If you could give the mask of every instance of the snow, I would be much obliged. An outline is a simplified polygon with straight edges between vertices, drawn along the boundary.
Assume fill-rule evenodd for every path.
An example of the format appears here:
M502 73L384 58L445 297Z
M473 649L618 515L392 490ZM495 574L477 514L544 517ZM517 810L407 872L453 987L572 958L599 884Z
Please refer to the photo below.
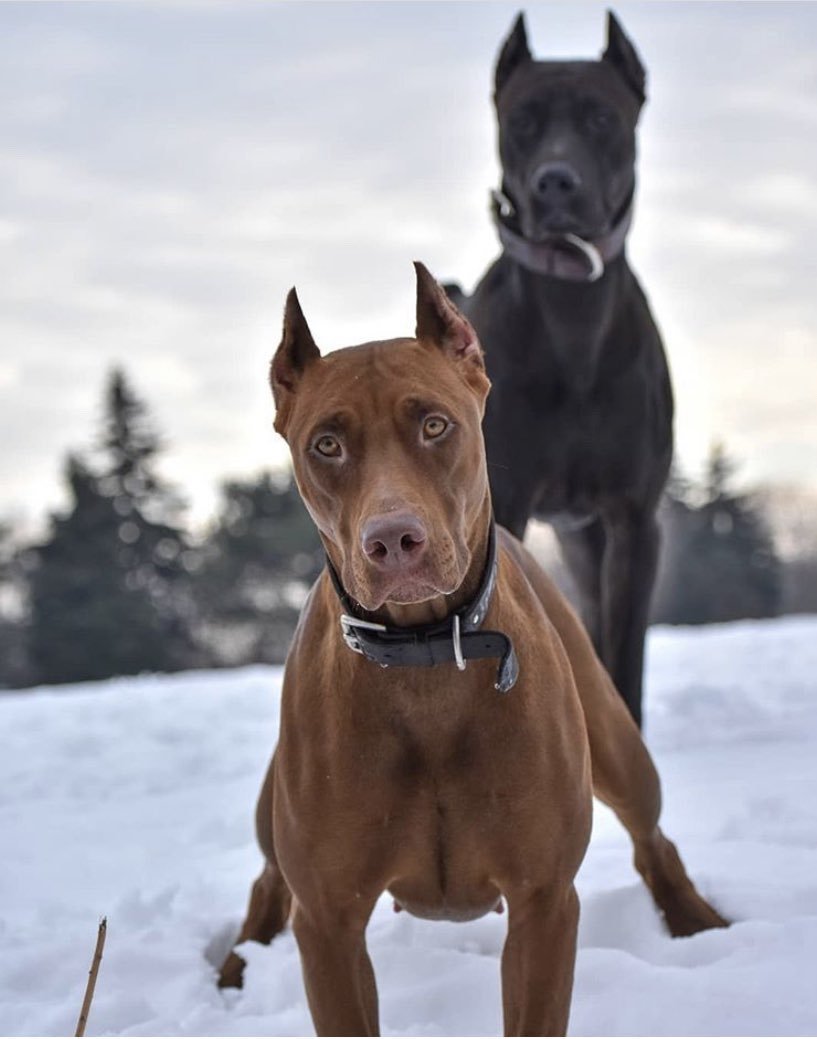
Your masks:
M73 1035L101 915L108 916L108 937L87 1034L130 1035L312 1035L294 940L288 932L266 948L248 942L241 950L248 962L244 991L224 994L214 988L215 969L241 919L251 881L261 863L251 832L255 797L276 735L281 669L259 668L129 679L0 696L0 1033ZM691 629L653 629L648 646L648 740L661 770L665 795L665 829L678 844L700 889L734 922L731 928L676 941L667 935L630 863L629 845L611 813L597 806L593 841L579 879L583 915L570 1032L587 1035L812 1035L817 1033L817 689L817 617ZM384 897L369 926L369 945L379 982L382 1028L387 1035L497 1034L502 1030L498 966L507 917L493 914L471 924L429 923L395 913Z

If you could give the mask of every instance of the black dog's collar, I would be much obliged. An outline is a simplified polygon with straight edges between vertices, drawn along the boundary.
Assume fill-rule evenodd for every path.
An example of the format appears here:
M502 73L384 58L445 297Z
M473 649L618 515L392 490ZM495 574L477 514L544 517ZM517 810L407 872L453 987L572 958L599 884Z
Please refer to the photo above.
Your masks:
M355 617L358 606L345 590L333 565L327 556L327 566L331 580L345 612L340 619L343 638L349 648L384 667L428 667L447 662L455 662L460 670L464 670L469 659L499 658L495 688L504 694L514 686L519 674L518 660L511 639L502 632L479 630L485 618L496 583L497 565L495 524L491 523L487 562L478 593L467 606L440 622L410 627L392 627Z
M591 240L584 239L572 233L555 233L540 241L534 242L524 237L514 226L515 208L512 201L501 190L491 192L491 206L492 214L503 249L511 258L533 272L571 281L594 282L603 275L606 265L621 253L632 221L633 201L631 197L611 229L607 234Z

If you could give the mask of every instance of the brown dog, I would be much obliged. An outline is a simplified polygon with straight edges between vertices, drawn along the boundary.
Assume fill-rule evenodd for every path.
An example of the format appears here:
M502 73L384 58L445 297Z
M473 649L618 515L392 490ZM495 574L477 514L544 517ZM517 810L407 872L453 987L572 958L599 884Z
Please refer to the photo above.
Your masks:
M508 934L501 961L506 1035L557 1035L566 1031L573 976L579 907L573 881L589 841L592 791L615 810L634 841L635 862L674 936L726 924L696 892L673 845L659 830L659 779L641 737L573 612L521 544L493 524L480 423L489 386L476 334L422 265L417 264L417 337L372 343L320 357L293 290L288 297L282 342L271 364L271 382L277 409L276 428L290 444L298 486L325 544L329 564L309 596L288 658L284 681L279 742L260 795L256 826L267 866L255 884L240 939L268 942L291 920L299 947L311 1014L320 1035L375 1035L378 1030L377 993L364 936L377 897L387 889L407 911L426 918L468 920L508 903ZM221 967L221 985L240 985L243 963L234 951Z

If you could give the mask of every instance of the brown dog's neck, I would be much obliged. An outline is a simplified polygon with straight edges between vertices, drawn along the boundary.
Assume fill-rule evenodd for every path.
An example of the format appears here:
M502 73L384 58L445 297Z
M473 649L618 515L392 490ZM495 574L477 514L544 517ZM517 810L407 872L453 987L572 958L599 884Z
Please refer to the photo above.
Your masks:
M342 611L338 617L342 639L351 650L386 668L433 667L440 664L455 663L460 672L465 670L467 660L491 658L498 661L494 687L501 694L513 689L519 675L519 663L511 637L501 630L488 630L484 625L489 618L498 576L497 536L495 523L489 513L487 527L472 524L469 529L478 531L478 543L485 543L485 551L478 556L472 555L467 578L454 595L437 597L432 603L446 607L434 613L417 603L409 616L422 618L415 624L402 623L408 611L383 611L381 620L371 611L368 617L360 616L361 610L342 585L334 564L328 560L327 574ZM470 588L478 572L475 562L482 559L480 577L471 593Z
M450 600L459 594L459 590L450 596L441 595L429 600L419 603L401 604L388 602L372 614L373 619L393 627L415 627L444 620L449 614L455 611L457 607L450 604Z

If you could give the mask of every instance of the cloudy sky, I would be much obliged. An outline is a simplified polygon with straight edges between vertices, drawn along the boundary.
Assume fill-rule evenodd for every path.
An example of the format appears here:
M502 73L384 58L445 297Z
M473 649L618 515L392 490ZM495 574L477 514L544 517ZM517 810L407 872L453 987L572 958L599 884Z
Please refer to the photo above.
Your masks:
M104 376L113 364L123 363L170 445L164 469L186 491L199 520L212 508L217 480L282 462L286 451L272 431L265 367L278 339L284 294L295 283L316 337L324 348L412 332L413 258L422 258L438 276L471 286L498 251L487 214L487 191L497 180L490 92L495 53L519 6L505 3L262 4L231 1L223 4L0 4L0 514L31 522L63 501L59 470L65 450L88 446L98 425ZM647 65L649 101L642 120L638 208L629 250L663 330L676 388L678 457L687 471L698 472L712 440L721 439L742 462L746 481L817 481L817 4L619 3L615 8ZM538 56L594 57L604 46L603 4L529 4L529 35Z

